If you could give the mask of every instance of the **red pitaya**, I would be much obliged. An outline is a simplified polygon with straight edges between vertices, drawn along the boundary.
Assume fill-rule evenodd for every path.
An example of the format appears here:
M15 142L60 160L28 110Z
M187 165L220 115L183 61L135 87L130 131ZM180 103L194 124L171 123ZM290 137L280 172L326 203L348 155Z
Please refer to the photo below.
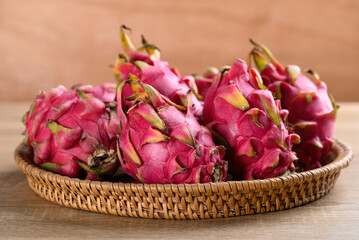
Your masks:
M308 72L313 74L316 81L314 82L301 73L301 69L297 66L293 65L289 65L284 68L264 45L260 45L251 40L255 47L252 51L251 54L258 69L259 69L265 85L274 93L276 99L280 99L282 108L289 110L288 122L293 125L295 132L301 136L301 143L297 145L293 148L299 158L298 162L300 169L308 170L320 167L325 164L332 147L335 124L336 114L338 107L332 98L328 93L326 84L319 80L319 76L309 69ZM270 59L270 64L262 58L260 54L266 55Z
M177 105L161 95L151 86L139 82L137 77L133 75L129 75L130 80L124 81L119 84L117 93L118 107L118 115L121 121L121 132L118 143L118 152L120 161L123 168L127 173L137 180L144 183L156 183L160 184L175 183L199 183L215 181L224 181L226 177L227 166L225 161L222 160L224 153L222 147L215 146L209 130L200 125L189 108L186 113L180 111L183 107ZM126 85L134 89L134 95L130 96L125 99L121 96Z
M133 74L139 77L142 82L150 85L159 91L163 95L169 98L169 99L177 104L187 106L187 92L191 89L194 91L190 94L193 106L192 109L194 115L199 118L202 116L203 106L203 102L198 99L197 89L193 76L188 76L181 78L179 74L176 70L169 67L167 62L159 60L160 54L157 47L149 43L142 37L143 46L137 50L132 43L129 37L125 32L126 27L122 25L120 32L121 41L126 54L120 54L113 69L119 81L127 78L128 74ZM126 85L125 88L124 97L131 96L133 92Z
M82 167L86 172L86 178L94 180L111 174L116 170L119 165L115 150L116 144L117 132L119 128L119 120L117 116L115 104L108 103L115 100L116 88L116 84L103 84L105 85L94 87L89 85L81 86L76 86L73 90L68 90L61 86L53 89L47 94L42 90L24 117L27 140L34 150L34 162L41 167L70 177L80 177Z
M292 143L297 142L300 138L295 134L289 134L285 123L288 111L279 108L279 101L275 101L271 92L265 89L259 74L255 69L250 69L250 78L247 72L247 65L242 60L236 60L234 64L231 68L224 68L220 76L209 89L205 99L203 120L207 126L222 137L227 143L229 148L226 154L229 164L229 170L236 178L245 179L262 179L277 176L287 171L295 170L293 161L297 158L295 153L291 151Z

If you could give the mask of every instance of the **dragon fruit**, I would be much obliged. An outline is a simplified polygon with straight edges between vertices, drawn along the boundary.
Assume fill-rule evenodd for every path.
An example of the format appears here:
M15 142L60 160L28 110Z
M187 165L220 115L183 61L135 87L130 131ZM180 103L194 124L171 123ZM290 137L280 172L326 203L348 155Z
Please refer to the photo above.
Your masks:
M116 92L116 84L109 83L94 87L89 85L81 86L76 86L70 90L60 86L53 89L47 94L42 90L31 106L29 111L25 114L24 119L26 139L33 149L34 153L34 162L42 168L71 177L85 177L92 180L99 179L110 175L116 170L119 165L116 150L116 146L117 132L119 128L119 120L117 116L116 107L114 103Z
M199 118L202 116L203 106L203 102L199 100L201 98L197 93L197 89L194 78L191 76L186 76L181 78L177 70L169 67L167 62L160 60L160 53L158 48L154 45L147 42L143 36L142 37L143 46L138 49L135 48L125 30L129 28L122 26L120 30L120 36L123 47L126 54L120 54L117 59L115 64L112 68L119 82L126 80L129 74L133 74L140 78L141 82L148 84L155 88L163 95L167 97L176 104L187 106L187 93L190 89L194 90L190 94L193 107L191 107L194 115ZM127 97L134 94L128 86L125 86L123 97Z
M289 65L284 67L277 61L268 48L263 45L258 44L251 40L255 46L250 55L253 59L262 76L264 84L272 91L276 98L281 101L281 106L289 111L288 121L293 127L295 132L301 136L301 143L297 145L293 148L299 158L298 163L299 170L309 170L320 167L326 164L327 158L332 148L336 115L338 107L331 96L328 92L326 84L320 80L318 75L311 70L306 71L314 75L315 83L304 75L299 67L294 65ZM270 61L269 63L260 55L265 55Z
M271 92L266 89L257 70L251 68L248 75L246 62L237 59L232 67L224 67L221 71L220 75L215 81L213 85L209 88L205 99L203 121L213 132L218 139L227 143L228 150L226 154L229 164L229 170L235 178L242 179L263 179L277 176L295 170L294 162L297 158L295 153L291 149L293 143L298 142L299 136L291 133L286 124L286 119L288 114L287 110L280 109L279 105L279 101L275 101Z
M213 141L209 130L200 125L192 113L190 107L187 109L172 102L162 95L150 85L139 82L137 77L130 73L129 80L123 81L119 84L117 93L118 109L118 113L121 123L121 132L118 143L118 155L123 169L136 180L145 183L155 183L159 184L178 183L198 183L223 181L226 179L227 165L223 158L224 151L223 147L216 146ZM132 89L135 94L124 99L122 95L124 91L126 85ZM187 96L189 104L191 100L190 91Z

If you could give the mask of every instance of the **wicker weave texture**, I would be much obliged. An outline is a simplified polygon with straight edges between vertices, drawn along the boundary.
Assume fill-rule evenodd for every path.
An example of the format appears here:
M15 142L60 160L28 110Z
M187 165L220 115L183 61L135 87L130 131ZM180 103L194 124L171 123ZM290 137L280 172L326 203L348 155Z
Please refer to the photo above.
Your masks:
M21 169L27 176L29 186L40 196L52 202L68 207L115 215L148 218L171 219L198 219L219 218L269 212L293 208L315 200L327 194L333 187L340 173L341 169L347 167L354 154L348 145L336 140L332 152L333 160L330 164L318 169L286 176L263 180L241 181L232 181L217 183L193 184L148 184L92 181L71 178L52 173L39 168L32 163L32 153L30 148L23 143L18 146L15 152L15 161Z

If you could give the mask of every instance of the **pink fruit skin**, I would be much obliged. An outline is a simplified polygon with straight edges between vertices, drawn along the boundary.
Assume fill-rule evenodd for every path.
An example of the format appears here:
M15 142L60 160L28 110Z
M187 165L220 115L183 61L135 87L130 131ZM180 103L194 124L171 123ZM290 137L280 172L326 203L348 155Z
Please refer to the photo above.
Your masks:
M296 157L295 153L291 149L294 142L298 141L298 136L294 134L290 134L285 123L288 111L279 108L279 101L275 101L270 91L259 89L255 87L259 83L255 81L254 71L250 71L251 75L250 77L247 72L247 65L242 60L236 60L234 64L227 73L218 79L209 89L205 99L203 120L205 124L223 137L226 141L229 148L226 153L226 158L229 163L229 171L238 179L262 179L277 176L288 170L293 170ZM239 104L238 95L242 95L244 99L243 104Z
M195 80L198 90L199 94L204 97L205 97L208 90L212 83L213 79L208 78L204 78L205 77L201 78L196 78Z
M329 96L326 84L322 81L313 82L300 72L293 85L291 82L291 77L287 69L299 68L297 66L289 65L284 70L278 66L269 63L261 72L263 80L271 91L280 99L282 107L289 110L288 120L294 127L295 132L301 136L301 142L293 148L296 152L299 159L299 163L303 165L304 170L308 170L320 167L326 163L326 159L331 151L333 142L333 136L335 127L336 113L337 108Z
M195 79L195 83L197 87L199 95L203 97L204 100L206 96L208 90L219 73L218 69L214 68L215 67L211 67L209 68L208 68L207 72L205 72L203 76L199 75L195 75L194 77Z
M77 177L80 173L81 167L73 159L86 163L88 159L94 152L99 145L107 149L115 149L115 145L119 122L116 112L106 108L105 101L109 102L114 101L116 93L114 84L105 84L100 86L94 87L88 85L82 86L77 86L72 90L68 90L64 87L59 87L52 89L47 95L43 90L34 102L25 116L26 135L28 143L33 147L34 153L34 162L38 165L43 166L51 170L70 177ZM87 173L87 178L94 179L93 174ZM103 101L93 96L102 97Z
M218 169L220 172L220 177L219 181L224 181L226 177L226 173L227 169L226 162L222 160L224 152L221 147L215 146L209 131L198 123L191 111L184 112L179 110L174 105L169 105L157 91L148 85L146 92L151 100L151 102L135 101L128 111L126 109L129 104L121 97L124 87L128 83L124 81L119 89L118 100L118 114L122 124L122 131L118 141L119 149L119 158L123 169L130 175L139 182L148 183L166 184L171 183L198 183L211 182L213 173Z

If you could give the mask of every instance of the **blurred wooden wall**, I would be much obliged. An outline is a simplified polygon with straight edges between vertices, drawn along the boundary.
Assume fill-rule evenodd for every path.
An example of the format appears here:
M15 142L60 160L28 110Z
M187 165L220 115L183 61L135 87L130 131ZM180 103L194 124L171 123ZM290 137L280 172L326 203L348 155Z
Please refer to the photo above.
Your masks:
M113 63L116 56L121 50L118 34L119 26L124 23L133 29L131 36L138 45L140 41L140 34L144 34L149 41L159 46L162 52L162 59L168 60L172 66L176 66L182 74L202 73L209 66L231 65L235 57L246 59L251 46L247 39L250 37L269 46L278 59L285 64L297 64L304 68L312 68L320 74L337 100L344 101L358 101L359 62L359 0L341 0L255 1L243 1L231 0L227 1L197 0L168 1L92 0L0 0L0 100L32 100L40 88L47 90L59 84L69 87L77 82L97 84L115 80L108 65Z

